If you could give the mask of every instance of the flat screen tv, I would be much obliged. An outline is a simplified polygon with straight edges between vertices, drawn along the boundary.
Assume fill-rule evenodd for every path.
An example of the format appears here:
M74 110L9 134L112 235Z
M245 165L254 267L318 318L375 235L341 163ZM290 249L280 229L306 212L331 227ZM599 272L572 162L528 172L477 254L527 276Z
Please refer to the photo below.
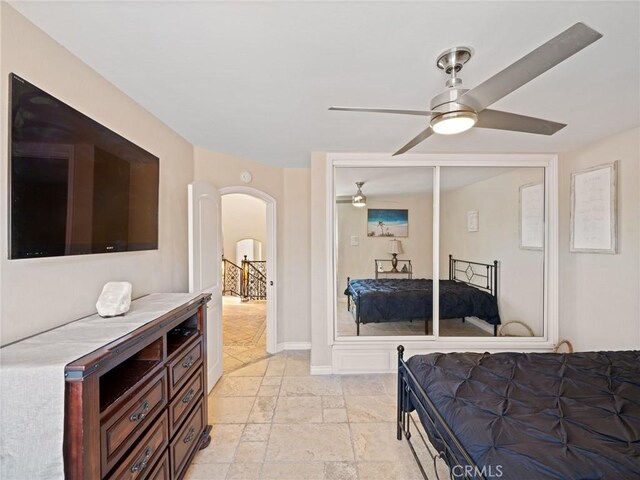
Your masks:
M158 217L159 159L153 155L18 76L11 73L10 78L10 243L10 259L149 250L158 249Z

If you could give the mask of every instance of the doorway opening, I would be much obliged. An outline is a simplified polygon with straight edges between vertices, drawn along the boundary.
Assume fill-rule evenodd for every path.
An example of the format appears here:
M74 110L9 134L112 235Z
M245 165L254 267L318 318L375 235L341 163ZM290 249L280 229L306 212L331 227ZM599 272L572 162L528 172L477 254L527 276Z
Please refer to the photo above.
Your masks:
M275 266L275 201L264 193L248 187L230 187L221 190L222 264L222 320L223 372L227 373L264 358L275 352L275 294L273 282Z

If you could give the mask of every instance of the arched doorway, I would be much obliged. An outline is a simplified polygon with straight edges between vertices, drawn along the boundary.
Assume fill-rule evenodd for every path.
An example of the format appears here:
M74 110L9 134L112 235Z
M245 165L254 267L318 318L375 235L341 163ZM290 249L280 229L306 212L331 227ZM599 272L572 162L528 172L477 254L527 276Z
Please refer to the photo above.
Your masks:
M245 280L248 274L253 279L260 275L256 267L264 268L266 301L254 291L236 292L235 296L227 295L223 304L223 317L225 310L228 314L223 324L228 328L227 338L252 338L259 321L258 317L261 313L266 316L266 329L266 343L262 337L264 353L272 354L276 352L277 327L276 316L276 289L277 267L276 254L277 250L276 237L276 200L269 195L252 187L238 186L221 188L220 192L222 199L223 217L225 217L225 202L228 208L250 208L251 202L262 204L262 209L256 208L263 215L264 235L260 242L264 244L261 259L265 262L256 261L244 262L236 257L236 240L247 236L245 228L245 234L241 233L242 228L234 229L227 227L227 235L223 224L223 235L225 246L223 269L238 270ZM237 362L248 363L259 357L259 344L252 348L250 340L245 350L229 341L230 345L222 348L229 353L225 356L232 369L242 366ZM255 212L227 211L227 217L239 227L249 221L246 217L251 217L250 212L255 217ZM229 321L243 318L247 319L246 329L235 328ZM230 201L240 197L247 197L244 202ZM262 237L262 234L254 233L248 236ZM255 223L261 223L255 218Z

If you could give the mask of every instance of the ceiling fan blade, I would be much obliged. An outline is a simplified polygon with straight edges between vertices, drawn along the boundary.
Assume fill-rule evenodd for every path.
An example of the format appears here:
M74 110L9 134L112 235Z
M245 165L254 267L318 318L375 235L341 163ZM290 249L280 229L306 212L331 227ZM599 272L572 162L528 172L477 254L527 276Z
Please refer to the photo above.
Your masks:
M459 98L458 102L471 106L479 112L568 58L602 37L602 34L581 23L577 23L479 85L467 92Z
M548 135L552 135L566 126L566 124L559 123L533 117L526 116L494 110L486 109L479 113L477 123L474 127L523 132L535 134Z
M423 141L434 133L430 126L429 126L408 143L399 150L392 155L395 156L404 153L417 145Z
M426 116L431 116L432 112L428 111L416 110L387 109L381 108L369 108L349 107L333 106L328 109L330 110L341 111L364 112L382 113L401 114L411 115Z

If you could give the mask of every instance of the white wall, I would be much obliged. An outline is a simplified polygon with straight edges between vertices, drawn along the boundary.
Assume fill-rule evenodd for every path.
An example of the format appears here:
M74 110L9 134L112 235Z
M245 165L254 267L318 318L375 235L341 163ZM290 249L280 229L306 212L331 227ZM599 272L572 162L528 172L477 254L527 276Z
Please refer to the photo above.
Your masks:
M413 269L413 278L432 278L433 201L431 193L419 195L407 195L387 196L377 199L369 196L366 208L353 207L350 203L340 203L336 205L336 210L338 231L337 272L338 299L343 299L343 293L347 286L347 278L375 278L374 259L384 259L389 260L393 257L388 252L390 237L367 237L367 208L398 209L408 209L408 237L399 239L404 253L398 255L398 259L410 259ZM351 246L351 236L358 236L360 245ZM402 268L403 263L399 262L398 270ZM390 263L385 266L390 269Z
M3 193L0 197L0 268L2 275L0 289L0 343L5 344L62 324L95 312L95 303L104 283L115 280L130 281L133 285L133 296L137 297L151 292L186 291L188 286L187 239L187 184L193 179L192 146L19 14L5 2L1 2L0 67L1 116L0 129L0 167ZM7 234L8 166L7 124L8 114L8 75L12 71L160 158L159 247L157 251L135 252L21 260L8 260Z
M222 226L223 242L224 248L223 253L225 258L239 265L236 255L236 245L239 240L248 239L254 239L260 241L262 245L262 256L261 260L265 260L267 244L266 225L266 205L263 200L244 194L230 194L222 196L221 200L222 204Z
M544 257L542 251L520 249L519 228L519 186L544 182L543 168L520 168L452 190L441 192L441 209L440 278L448 279L449 253L455 258L491 264L495 259L499 261L499 282L498 294L499 308L502 324L514 320L522 321L532 328L536 335L543 335L543 299ZM467 211L479 210L479 228L477 232L467 232ZM442 168L441 173L442 181L466 168ZM518 327L513 333L522 333Z
M310 283L308 273L304 268L299 270L290 267L300 262L302 258L308 258L308 229L308 213L305 197L309 195L305 185L305 169L285 169L259 162L195 147L194 152L194 179L207 181L217 188L236 186L248 186L240 180L240 174L244 171L249 171L252 175L253 179L249 186L268 194L276 200L277 274L276 282L277 296L277 340L279 344L310 341L310 325L308 316L297 317L293 312L304 312L308 310L308 298L304 292L308 292ZM288 295L287 284L294 284L297 295ZM298 242L295 248L291 248L291 240L295 237Z
M640 349L640 134L640 127L629 131L610 137L579 150L559 155L559 168L560 234L559 241L560 295L560 337L570 340L577 350ZM614 161L619 160L618 181L618 229L619 251L617 255L584 253L573 253L569 252L570 232L570 173Z

